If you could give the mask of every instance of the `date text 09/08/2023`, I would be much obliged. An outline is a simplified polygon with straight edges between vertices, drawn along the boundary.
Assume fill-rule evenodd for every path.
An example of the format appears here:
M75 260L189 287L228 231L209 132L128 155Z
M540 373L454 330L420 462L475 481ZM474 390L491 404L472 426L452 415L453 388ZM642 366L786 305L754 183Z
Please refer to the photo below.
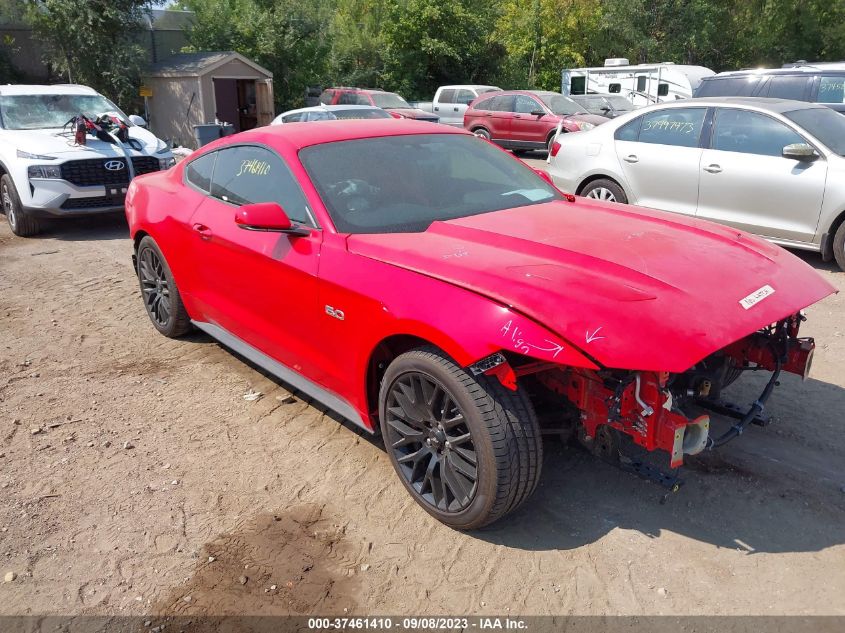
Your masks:
M402 630L466 630L470 629L487 630L527 630L527 623L523 619L507 617L405 617L395 620L388 617L337 617L333 618L308 618L308 629L315 630L345 630L349 629Z

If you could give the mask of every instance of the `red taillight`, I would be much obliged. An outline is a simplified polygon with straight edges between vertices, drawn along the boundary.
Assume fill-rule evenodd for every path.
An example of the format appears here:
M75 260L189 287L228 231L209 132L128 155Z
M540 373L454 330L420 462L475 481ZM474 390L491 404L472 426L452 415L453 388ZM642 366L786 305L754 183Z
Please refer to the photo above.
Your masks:
M560 143L558 141L554 141L551 148L550 155L554 158L558 153L561 147Z

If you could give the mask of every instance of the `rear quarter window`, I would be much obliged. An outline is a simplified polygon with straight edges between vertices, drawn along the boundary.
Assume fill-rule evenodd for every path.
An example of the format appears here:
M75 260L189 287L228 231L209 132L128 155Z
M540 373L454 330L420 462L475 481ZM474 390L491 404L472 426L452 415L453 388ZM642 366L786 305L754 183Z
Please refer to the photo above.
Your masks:
M211 181L213 175L217 152L210 152L191 161L185 168L185 180L196 188L206 193L210 193Z

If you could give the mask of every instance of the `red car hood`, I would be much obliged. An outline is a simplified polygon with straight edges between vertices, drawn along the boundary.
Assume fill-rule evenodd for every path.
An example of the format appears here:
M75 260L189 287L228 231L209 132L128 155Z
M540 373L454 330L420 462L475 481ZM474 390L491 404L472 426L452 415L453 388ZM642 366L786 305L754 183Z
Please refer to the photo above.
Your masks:
M436 115L430 112L426 112L420 109L414 108L383 108L389 112L394 112L410 119L431 119L436 117Z
M433 224L424 233L355 235L348 237L349 251L455 284L498 301L528 316L564 338L604 366L614 368L680 372L728 344L804 308L836 290L803 261L784 250L745 233L708 222L640 208L577 199L577 203L555 202L507 210ZM775 290L746 309L741 302L765 287Z
M568 115L562 118L566 121L572 121L577 123L584 122L588 122L597 126L610 120L609 118L600 115L590 114L577 114L575 115Z

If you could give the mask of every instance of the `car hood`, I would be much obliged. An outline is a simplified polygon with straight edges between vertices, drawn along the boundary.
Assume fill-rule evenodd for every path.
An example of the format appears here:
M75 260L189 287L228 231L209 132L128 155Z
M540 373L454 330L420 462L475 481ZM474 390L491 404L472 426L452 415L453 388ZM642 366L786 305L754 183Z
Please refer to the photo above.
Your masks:
M806 263L784 250L741 231L682 216L579 198L575 204L561 201L517 208L432 224L424 233L351 235L347 245L352 252L439 279L489 297L528 316L565 339L604 366L613 368L681 372L732 342L814 303L836 290ZM766 286L775 291L747 309L740 302Z
M426 119L430 119L434 116L431 112L427 112L417 108L383 108L389 112L394 112L407 118L414 119L421 118Z
M578 114L574 115L568 115L563 118L566 120L577 122L588 122L597 126L610 120L609 118L600 115L590 114Z
M83 153L107 156L123 156L121 150L115 145L102 141L91 135L86 135L86 146L78 146L73 143L73 136L70 132L59 129L47 129L43 130L2 130L2 140L28 153L65 158L88 158L93 156L82 156ZM157 138L151 132L138 126L133 126L128 129L130 138L138 140L146 153L152 154L156 152Z

